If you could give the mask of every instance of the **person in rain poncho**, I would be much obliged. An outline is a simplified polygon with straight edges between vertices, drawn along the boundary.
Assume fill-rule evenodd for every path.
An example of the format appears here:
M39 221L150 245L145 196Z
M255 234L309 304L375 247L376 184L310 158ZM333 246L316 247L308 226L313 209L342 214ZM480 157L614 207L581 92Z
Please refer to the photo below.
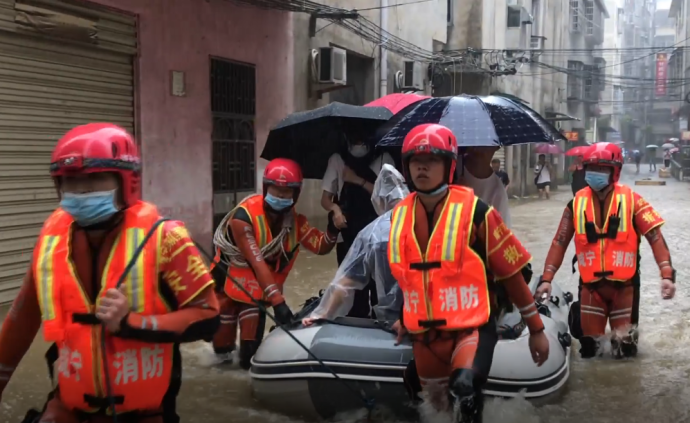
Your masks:
M364 289L373 277L377 286L378 304L374 307L378 320L395 321L400 318L400 311L402 307L402 294L396 280L392 277L387 254L389 235L391 227L391 211L395 205L409 194L404 178L392 165L384 164L380 173L375 182L371 198L372 203L376 211L380 216L362 230L355 239L348 253L339 268L334 279L325 292L319 305L310 316L302 320L305 326L311 325L318 319L331 319L346 315L352 307L356 291Z

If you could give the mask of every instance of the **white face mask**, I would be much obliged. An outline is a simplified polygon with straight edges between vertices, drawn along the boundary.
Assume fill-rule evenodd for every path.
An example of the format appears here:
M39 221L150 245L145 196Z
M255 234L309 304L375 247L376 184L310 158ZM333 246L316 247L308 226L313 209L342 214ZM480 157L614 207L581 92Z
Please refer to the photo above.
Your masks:
M368 146L364 145L352 145L354 146L350 146L349 151L352 156L359 158L364 157L368 152L369 151Z

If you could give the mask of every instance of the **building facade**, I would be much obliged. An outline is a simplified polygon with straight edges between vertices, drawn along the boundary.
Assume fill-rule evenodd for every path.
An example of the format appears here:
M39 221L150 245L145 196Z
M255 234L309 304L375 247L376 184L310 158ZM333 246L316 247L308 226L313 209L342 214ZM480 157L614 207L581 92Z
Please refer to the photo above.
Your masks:
M0 125L0 303L12 300L27 268L39 228L58 203L57 193L48 173L51 150L61 135L78 124L103 121L116 123L136 133L143 159L143 197L157 204L164 215L186 222L194 238L210 247L214 220L228 211L238 198L256 190L256 157L271 126L293 110L293 15L283 12L241 7L225 1L204 2L193 0L100 0L92 2L60 0L0 0L0 102L2 110Z
M431 94L431 86L427 70L428 64L405 57L374 43L347 29L328 20L328 15L316 16L303 13L293 13L294 53L294 111L307 110L323 106L334 101L357 105L363 105L387 94L408 91ZM392 1L382 0L371 3L372 7L363 8L360 0L318 0L322 4L348 10L358 9L357 14L379 27L381 42L385 45L385 33L403 40L427 52L431 52L447 39L448 23L448 7L453 7L453 0L435 1L433 7L426 3L398 4ZM297 208L301 212L317 221L327 215L320 205L322 190L321 180L306 180ZM336 48L341 57L331 63L336 70L345 69L344 75L333 75L331 82L327 76L316 74L325 67L323 60L329 51L322 48ZM346 15L341 19L353 21Z

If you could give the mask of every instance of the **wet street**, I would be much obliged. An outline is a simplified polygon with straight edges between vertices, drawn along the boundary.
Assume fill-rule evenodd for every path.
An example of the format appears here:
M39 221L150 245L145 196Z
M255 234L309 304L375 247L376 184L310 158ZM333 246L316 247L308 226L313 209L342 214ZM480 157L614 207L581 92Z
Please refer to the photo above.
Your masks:
M573 353L570 380L558 396L534 404L518 399L509 401L492 399L487 406L485 422L554 423L579 423L592 420L598 423L640 422L674 423L690 421L690 349L690 330L685 330L690 318L687 283L690 275L690 231L688 226L690 211L690 185L669 178L666 186L637 186L633 188L642 195L660 212L667 222L663 229L677 270L678 290L674 301L661 301L659 289L659 273L646 240L642 244L642 283L640 356L632 361L615 361L607 357L585 362ZM293 421L264 410L251 398L249 382L245 373L235 368L221 370L214 367L208 344L200 343L183 347L185 363L184 381L178 404L182 422L227 423L260 423ZM564 188L550 199L517 205L511 210L514 230L533 255L535 275L541 273L545 256L566 203L572 197L569 188ZM47 346L37 339L5 391L0 406L0 423L18 423L28 408L41 406L50 388L43 356ZM294 310L307 298L328 284L335 271L335 254L324 257L317 257L303 253L289 279L286 288L288 302ZM556 280L576 295L577 282L570 272L572 245ZM626 165L622 182L634 185L634 166ZM643 164L639 179L651 176ZM346 416L341 420L353 420L353 416Z

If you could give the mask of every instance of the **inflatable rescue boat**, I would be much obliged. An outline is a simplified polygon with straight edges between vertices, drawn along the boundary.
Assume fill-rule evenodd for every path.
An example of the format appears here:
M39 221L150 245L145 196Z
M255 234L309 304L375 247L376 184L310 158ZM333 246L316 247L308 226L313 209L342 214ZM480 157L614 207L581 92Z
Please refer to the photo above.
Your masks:
M253 395L263 406L280 413L312 418L328 418L338 413L361 409L364 402L354 393L359 393L374 399L376 403L396 412L405 413L405 404L410 404L410 397L402 376L413 356L410 342L396 346L396 336L389 326L393 323L366 319L342 317L332 321L318 323L310 327L304 327L300 324L287 330L327 366L322 365L310 355L281 328L273 330L265 339L253 358L250 373ZM569 307L574 297L554 282L551 297L538 305L550 346L549 359L540 367L534 365L528 345L529 333L516 310L503 316L498 324L501 337L495 349L493 364L484 392L490 396L513 397L519 394L527 398L537 398L556 392L565 384L569 376L570 336L568 326ZM319 299L314 299L297 315L300 319L309 315ZM536 278L530 285L534 293L538 282Z

